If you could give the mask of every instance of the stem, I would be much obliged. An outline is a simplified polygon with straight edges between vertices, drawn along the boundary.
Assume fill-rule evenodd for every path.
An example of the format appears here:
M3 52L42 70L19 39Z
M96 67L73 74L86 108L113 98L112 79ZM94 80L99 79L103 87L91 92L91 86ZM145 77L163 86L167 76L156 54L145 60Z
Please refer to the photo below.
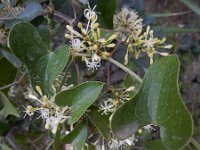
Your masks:
M192 137L190 140L191 143L199 150L200 150L200 144Z
M78 63L75 59L74 61L74 64L76 72L77 78L77 84L80 84L81 83L80 76L80 72L79 68Z
M117 61L111 58L107 59L112 63L114 64L123 70L128 73L137 80L141 83L142 82L142 78L141 78L135 73L128 68L123 65Z
M71 65L73 61L72 59L71 59L68 65L67 65L65 74L59 87L57 91L59 92L61 89L66 79Z

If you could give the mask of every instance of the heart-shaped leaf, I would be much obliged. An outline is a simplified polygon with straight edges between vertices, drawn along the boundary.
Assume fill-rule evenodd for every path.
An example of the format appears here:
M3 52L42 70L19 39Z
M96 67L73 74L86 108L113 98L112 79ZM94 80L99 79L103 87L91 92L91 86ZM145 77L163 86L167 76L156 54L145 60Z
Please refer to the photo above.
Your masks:
M79 124L76 128L67 135L64 138L63 136L62 143L65 144L72 144L73 146L73 150L82 150L84 146L85 141L88 133L88 129L86 124Z
M179 67L179 62L177 56L168 56L157 61L152 65L149 68L145 76L142 84L139 91L134 98L129 101L120 107L114 114L111 121L111 129L117 138L124 139L134 133L138 126L143 126L152 123L158 125L160 128L160 133L161 139L164 145L169 149L177 150L184 146L189 140L192 134L193 130L193 124L191 116L181 99L179 92L177 83L178 79Z
M85 112L89 106L91 106L98 97L103 87L103 84L100 82L94 81L90 81L81 84L71 89L62 91L55 96L55 102L57 105L64 106L68 105L67 106L71 107L71 111L70 118L68 121L69 124L72 124L76 122Z
M20 116L18 112L11 102L9 101L3 92L0 92L0 99L3 103L4 105L2 109L0 111L0 120L2 120L7 119L5 118L9 115L13 115L17 117L21 117Z
M11 30L9 36L9 44L12 51L27 67L28 68L32 83L33 88L37 85L41 87L45 94L49 95L51 92L52 83L53 81L64 68L68 60L69 56L69 48L66 46L62 46L53 52L49 52L34 26L33 26L29 23L25 22L22 22L15 24Z

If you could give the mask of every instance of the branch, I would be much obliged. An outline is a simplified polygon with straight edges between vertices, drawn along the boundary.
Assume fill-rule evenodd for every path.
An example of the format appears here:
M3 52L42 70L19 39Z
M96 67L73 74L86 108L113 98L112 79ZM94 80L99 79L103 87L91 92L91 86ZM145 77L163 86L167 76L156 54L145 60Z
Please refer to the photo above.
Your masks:
M123 70L128 73L137 80L141 83L142 82L142 78L141 78L135 73L128 68L123 65L117 61L113 59L110 57L108 60L112 63L114 64Z

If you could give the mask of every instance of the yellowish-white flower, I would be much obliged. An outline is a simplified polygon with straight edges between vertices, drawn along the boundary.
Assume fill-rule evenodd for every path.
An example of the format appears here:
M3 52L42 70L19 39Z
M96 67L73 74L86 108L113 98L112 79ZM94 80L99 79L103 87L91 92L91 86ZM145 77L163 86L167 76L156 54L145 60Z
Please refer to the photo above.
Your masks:
M116 107L115 104L116 103L115 100L114 100L110 98L109 98L106 100L101 101L99 107L99 111L102 111L102 116L103 114L108 115L108 113L114 112L116 110L115 107Z
M108 142L108 146L110 150L121 150L126 146L131 146L135 145L135 144L138 140L135 136L134 134L128 138L123 140L119 140L114 138L110 139L112 140Z
M147 130L148 132L153 131L155 131L155 127L158 125L152 124L147 124L149 125L143 126L143 129Z
M85 56L85 60L86 66L88 67L88 71L90 69L93 69L94 72L95 68L97 70L101 65L101 57L99 57L96 53L92 56L91 61L89 61Z
M70 118L69 113L70 109L68 106L64 107L60 107L56 105L52 99L48 99L47 96L43 95L42 91L39 86L36 86L36 90L37 90L41 97L41 99L34 95L28 95L29 97L30 98L39 102L39 105L36 107L30 106L30 105L26 107L24 112L26 113L25 115L33 116L35 112L38 113L39 113L39 115L38 119L41 118L45 121L45 128L51 130L53 134L55 134L58 128L59 124L65 123L66 119Z
M28 115L29 116L33 116L35 111L39 110L37 108L33 108L33 107L29 105L25 108L24 106L25 112L24 110L25 113L24 118Z
M75 31L72 26L68 25L66 26L67 30L67 32L65 35L66 38L70 40L71 45L71 49L70 49L72 57L82 57L82 61L85 61L86 65L88 69L97 70L101 65L101 59L108 59L110 53L106 51L106 49L115 48L115 44L111 42L117 38L116 34L111 34L108 38L106 35L106 38L102 37L101 33L101 29L99 27L99 23L95 22L97 21L97 15L95 11L94 11L96 7L95 5L92 9L88 3L88 8L84 10L84 15L87 19L87 24L86 29L83 24L79 22L78 25L79 31Z
M139 18L138 13L133 10L129 9L130 8L123 7L119 12L114 15L113 21L114 29L118 31L117 33L119 37L122 41L125 41L127 38L129 34L135 35L140 31L142 30L143 25L142 23L143 19Z

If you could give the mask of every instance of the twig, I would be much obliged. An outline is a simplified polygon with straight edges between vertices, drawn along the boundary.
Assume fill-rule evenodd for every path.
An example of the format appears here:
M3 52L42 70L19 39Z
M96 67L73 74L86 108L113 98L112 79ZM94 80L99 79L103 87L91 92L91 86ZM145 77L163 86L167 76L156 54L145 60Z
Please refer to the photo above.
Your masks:
M72 58L66 68L66 71L63 78L61 83L58 89L58 93L60 91L65 81L69 71L70 65L71 65L73 61Z
M187 11L183 12L171 13L165 13L161 14L157 13L151 13L148 15L155 17L173 17L187 14L191 13L193 11Z
M117 43L115 47L112 51L110 57L114 56L113 55L117 50L117 49L122 42L123 41L117 40Z
M53 15L64 20L66 22L70 24L73 24L73 19L56 10L54 10Z
M32 145L35 150L39 150L39 149L35 143L30 139L28 137L28 142Z
M74 18L73 19L73 23L75 23L77 18L76 11L73 1L74 0L69 0L71 1L71 5L73 10L73 14Z
M11 147L15 150L20 150L20 149L16 143L15 143L10 134L11 134L12 130L5 136L5 138L6 140Z
M78 63L75 59L74 61L74 65L76 70L77 80L77 84L80 84L81 83L80 78L80 72L79 68Z
M200 150L200 144L192 137L190 140L191 143L199 150Z
M52 140L48 145L45 150L49 150L52 145L54 141Z
M3 90L12 86L16 84L19 84L24 77L27 72L27 70L26 70L19 79L19 80L7 85L0 87L0 90Z
M142 81L142 79L135 73L128 68L123 65L117 61L113 59L110 57L108 60L112 63L114 64L123 70L128 73L137 80L141 83Z

